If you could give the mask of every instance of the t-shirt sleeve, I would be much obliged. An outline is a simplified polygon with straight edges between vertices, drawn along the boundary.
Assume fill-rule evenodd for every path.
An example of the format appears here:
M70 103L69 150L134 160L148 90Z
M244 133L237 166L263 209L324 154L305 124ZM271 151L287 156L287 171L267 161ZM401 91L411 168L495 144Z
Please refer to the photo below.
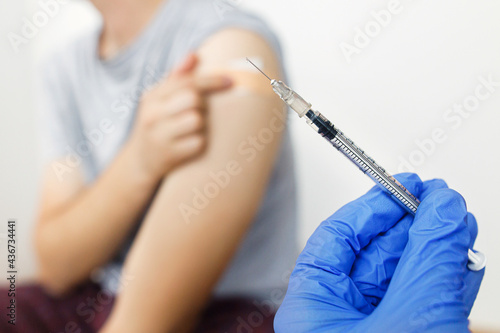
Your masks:
M207 38L221 30L229 28L239 28L254 32L260 36L269 43L278 58L282 62L283 55L280 43L277 37L270 27L260 18L254 15L241 10L235 6L221 0L211 1L198 0L195 7L191 7L184 17L182 22L184 30L191 31L191 35L186 42L190 50L196 50ZM204 12L203 19L200 20L199 14L200 11Z

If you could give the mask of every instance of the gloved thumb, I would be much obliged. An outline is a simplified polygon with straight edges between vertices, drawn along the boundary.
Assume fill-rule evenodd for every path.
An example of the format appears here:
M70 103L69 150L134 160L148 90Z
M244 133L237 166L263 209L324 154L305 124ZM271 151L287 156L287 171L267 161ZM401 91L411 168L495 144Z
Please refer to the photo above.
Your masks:
M467 332L467 323L468 310L465 300L468 253L471 237L467 224L467 211L464 199L455 191L448 189L439 189L426 196L419 207L409 232L407 245L402 255L386 294L375 312L392 313L393 317L406 326L408 331L413 332L427 331L432 332L442 332L453 326L455 332L457 325Z
M467 259L467 253L471 240L471 234L467 224L467 210L465 201L461 195L455 191L450 189L441 189L433 192L426 198L422 202L419 207L412 226L410 227L409 234L408 255L419 261L425 261L448 265L452 268L461 270L466 267Z

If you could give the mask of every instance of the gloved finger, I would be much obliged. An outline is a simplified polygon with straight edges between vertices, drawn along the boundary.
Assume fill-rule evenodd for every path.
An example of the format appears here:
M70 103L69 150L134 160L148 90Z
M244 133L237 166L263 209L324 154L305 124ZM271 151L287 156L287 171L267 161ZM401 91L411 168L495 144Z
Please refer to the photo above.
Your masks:
M307 264L313 264L319 268L342 273L349 275L354 261L360 250L379 234L387 231L394 226L407 212L378 187L374 187L368 193L346 205L340 209L320 225L310 238L298 261ZM420 193L422 182L416 174L402 174L395 177L412 193Z
M469 248L472 249L474 245L475 241L477 237L478 231L478 227L477 222L473 214L469 213L468 212L466 220L468 229L469 229L470 235L470 241Z
M362 197L346 205L321 224L309 239L304 249L298 258L296 266L291 276L286 299L307 299L310 304L316 302L323 305L330 301L333 308L347 308L355 312L370 313L373 308L365 299L363 295L359 292L349 276L353 263L360 251L374 238L379 234L388 230L405 215L406 211L402 208L380 189L375 187ZM398 180L414 193L419 193L422 183L419 176L412 174L397 175Z
M440 179L434 179L423 182L422 189L420 195L418 196L421 201L425 200L426 197L436 190L446 188L448 188L448 186L444 180Z
M408 253L419 259L422 263L443 264L450 264L458 270L466 267L467 259L467 254L471 239L471 235L468 226L468 214L465 201L461 195L454 190L446 189L433 191L425 200L423 200L415 217L414 222L409 232L409 245L407 248ZM473 224L474 220L469 221Z
M477 271L467 270L465 278L464 288L465 288L463 297L467 311L467 318L470 313L478 293L480 288L481 283L485 273L485 269L481 269L483 270Z
M470 242L470 233L466 224L467 212L464 199L455 191L448 189L441 189L432 192L421 203L409 232L408 244L402 255L386 294L374 313L391 313L391 322L401 323L401 329L411 327L410 331L424 331L437 324L444 325L466 321L464 317L464 306L463 299L467 269L467 253ZM396 327L392 327L396 331L401 331Z
M477 271L467 270L465 280L464 300L467 310L467 316L469 315L479 290L485 271L485 269L481 269L483 270ZM478 232L478 227L477 222L473 214L468 213L466 218L467 224L468 229L470 234L470 239L469 248L473 248Z
M408 214L393 227L386 232L373 239L369 245L362 249L354 263L350 276L357 288L364 296L367 301L374 306L377 306L385 294L391 279L408 240L408 232L414 217Z
M413 216L407 215L392 228L388 231L378 236L369 243L358 255L351 272L350 276L360 291L371 304L375 306L378 304L385 293L398 263L401 255L408 241L408 230L413 220ZM440 179L435 179L423 182L420 198L424 198L437 189L447 188L446 183Z

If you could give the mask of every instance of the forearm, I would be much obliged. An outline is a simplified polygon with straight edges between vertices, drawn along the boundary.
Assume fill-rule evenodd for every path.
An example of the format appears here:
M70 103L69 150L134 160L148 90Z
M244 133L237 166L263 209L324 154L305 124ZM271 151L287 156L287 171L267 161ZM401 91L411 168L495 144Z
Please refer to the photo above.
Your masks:
M54 180L53 173L46 174L42 193L41 216L37 236L42 266L42 278L50 286L51 280L58 279L53 287L71 285L88 276L92 269L108 261L122 243L143 210L159 182L163 178L179 165L200 154L204 146L204 127L202 95L211 91L224 90L230 86L230 81L219 75L194 76L194 69L197 63L197 58L190 54L169 76L147 91L141 97L134 125L128 142L110 168L91 186L86 188L81 176L81 172L71 172L62 182Z
M97 180L94 184L84 189L72 200L56 211L49 212L41 216L36 238L37 244L37 250L40 262L40 277L44 285L55 293L60 293L89 276L91 270L107 262L118 249L136 222L155 189L155 182L150 179L141 176L134 168L134 162L125 147L109 167Z

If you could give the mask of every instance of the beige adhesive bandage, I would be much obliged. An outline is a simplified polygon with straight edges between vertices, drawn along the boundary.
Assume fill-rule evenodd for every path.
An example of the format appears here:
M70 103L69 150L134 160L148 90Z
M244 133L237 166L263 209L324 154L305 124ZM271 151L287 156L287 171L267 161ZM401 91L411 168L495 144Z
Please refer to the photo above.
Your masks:
M247 63L245 58L237 59L230 62L225 66L221 66L206 72L207 73L226 76L232 80L233 84L233 91L241 94L258 93L256 94L274 95L273 91L266 80L255 70ZM263 64L263 62L260 58L256 58L256 62Z

